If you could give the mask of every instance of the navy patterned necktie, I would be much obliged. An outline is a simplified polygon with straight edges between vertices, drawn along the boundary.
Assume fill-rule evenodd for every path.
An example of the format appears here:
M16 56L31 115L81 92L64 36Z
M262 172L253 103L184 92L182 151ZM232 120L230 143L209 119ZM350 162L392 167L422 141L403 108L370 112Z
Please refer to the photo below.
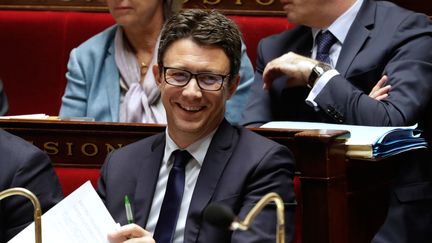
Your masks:
M322 30L316 37L317 51L316 56L316 60L329 64L331 64L329 52L331 47L337 42L337 38L329 31L322 32Z
M169 174L166 190L162 204L161 209L153 237L157 243L170 243L173 241L176 225L178 218L179 213L184 190L185 182L185 168L191 157L188 151L184 150L177 150L173 152L174 157L174 161L173 166Z

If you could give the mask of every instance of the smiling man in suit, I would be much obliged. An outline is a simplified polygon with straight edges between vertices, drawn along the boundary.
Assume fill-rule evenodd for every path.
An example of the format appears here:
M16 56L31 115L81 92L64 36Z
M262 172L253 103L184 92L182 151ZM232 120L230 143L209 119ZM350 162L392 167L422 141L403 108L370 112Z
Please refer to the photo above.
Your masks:
M123 224L128 223L124 206L125 194L130 198L136 224L127 225L109 235L110 242L121 242L131 238L136 238L134 242L151 242L164 243L173 242L177 243L266 242L275 242L276 211L274 206L269 206L259 214L248 231L232 232L212 226L203 219L203 211L212 202L222 203L233 209L234 213L242 219L263 196L270 192L277 192L285 202L286 242L291 242L293 235L293 227L294 197L292 180L294 169L293 157L287 148L241 127L234 127L227 122L224 117L226 101L232 96L238 84L241 52L241 42L239 30L233 22L221 14L199 10L187 10L169 19L162 33L158 57L158 63L153 69L167 115L167 127L166 132L142 140L115 151L109 155L103 166L98 186L98 192L115 220Z
M432 103L432 24L427 16L404 9L385 1L359 0L280 0L290 22L298 24L296 28L264 39L259 43L254 88L247 109L243 114L242 124L253 126L276 120L308 121L360 125L385 126L400 126L417 124L423 130L427 141L431 144L432 115L430 111ZM396 165L400 172L391 195L391 203L386 222L375 238L373 242L432 242L432 188L432 156L429 149L408 154L404 162ZM377 99L369 96L376 82L382 78L387 85L383 97ZM383 80L377 85L383 88Z

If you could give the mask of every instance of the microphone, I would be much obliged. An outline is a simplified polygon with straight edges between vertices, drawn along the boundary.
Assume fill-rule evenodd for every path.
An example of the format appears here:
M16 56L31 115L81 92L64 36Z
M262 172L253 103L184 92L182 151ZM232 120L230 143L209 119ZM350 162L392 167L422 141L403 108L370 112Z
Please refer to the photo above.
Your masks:
M228 228L231 230L240 230L244 231L248 229L255 218L269 202L273 201L276 205L277 213L277 232L276 243L285 243L285 233L284 210L284 204L282 198L276 193L272 192L267 194L257 202L257 203L248 213L243 221L240 221L230 208L222 204L212 203L205 209L204 214L204 219L213 225L219 227L224 228Z
M204 219L213 225L222 228L228 228L231 230L236 230L241 227L245 229L242 230L247 230L239 223L238 219L230 208L225 205L216 203L212 203L205 209L204 214Z

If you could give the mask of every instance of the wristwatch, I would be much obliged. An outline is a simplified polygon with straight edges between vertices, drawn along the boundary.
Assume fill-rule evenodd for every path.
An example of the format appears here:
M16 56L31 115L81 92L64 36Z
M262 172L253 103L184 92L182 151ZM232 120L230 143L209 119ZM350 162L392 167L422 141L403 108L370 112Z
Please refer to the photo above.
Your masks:
M311 73L308 79L307 86L310 88L312 88L315 84L318 79L327 71L331 70L332 68L331 66L325 63L319 62L319 63L315 65L312 69Z

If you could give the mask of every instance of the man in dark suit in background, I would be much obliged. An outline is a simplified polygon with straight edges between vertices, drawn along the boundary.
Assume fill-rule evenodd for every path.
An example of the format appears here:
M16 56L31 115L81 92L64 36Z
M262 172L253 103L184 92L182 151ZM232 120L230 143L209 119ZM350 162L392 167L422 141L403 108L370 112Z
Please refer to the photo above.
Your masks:
M385 1L355 0L280 0L290 22L298 24L297 28L263 39L259 45L256 69L255 87L242 121L243 125L256 125L275 120L291 120L379 126L403 126L418 123L419 128L423 130L427 141L431 144L432 62L432 26L428 16L412 12ZM419 151L405 155L411 158L398 165L400 172L391 197L391 203L386 222L375 238L373 242L432 242L432 157L429 151ZM368 96L377 81L383 76L388 86L383 99L374 99ZM266 90L262 89L264 83Z
M3 84L1 80L0 81L0 116L2 116L6 114L8 110L8 104L6 95L3 88Z
M274 206L268 207L258 215L248 231L230 232L226 229L219 229L204 221L203 216L204 209L213 201L227 205L242 219L263 196L270 192L277 192L286 204L286 242L291 242L293 235L294 192L292 179L294 170L294 162L291 154L287 148L254 133L244 128L231 126L224 118L226 100L230 98L238 86L241 49L240 33L235 24L224 16L216 12L208 12L200 10L186 10L168 20L162 33L158 57L158 64L153 69L167 115L167 129L164 133L147 138L110 153L102 168L98 186L98 192L115 220L122 224L127 224L127 219L124 204L125 194L130 198L136 224L127 225L109 235L110 242L122 242L132 237L141 242L153 242L153 237L158 243L173 242L229 243L260 242L275 242L276 211ZM181 198L166 200L172 196L171 183L174 173L183 174L185 169L185 177L176 184ZM177 165L178 154L189 154L185 166ZM180 209L168 218L166 201L172 208L175 204ZM170 229L165 229L166 225L171 225Z
M43 213L60 201L63 197L59 182L48 156L33 145L20 138L8 133L0 128L0 191L15 187L22 187L28 189L36 195L40 202ZM6 242L23 229L29 224L34 221L33 215L34 210L31 201L24 197L20 196L11 196L0 201L0 242Z

